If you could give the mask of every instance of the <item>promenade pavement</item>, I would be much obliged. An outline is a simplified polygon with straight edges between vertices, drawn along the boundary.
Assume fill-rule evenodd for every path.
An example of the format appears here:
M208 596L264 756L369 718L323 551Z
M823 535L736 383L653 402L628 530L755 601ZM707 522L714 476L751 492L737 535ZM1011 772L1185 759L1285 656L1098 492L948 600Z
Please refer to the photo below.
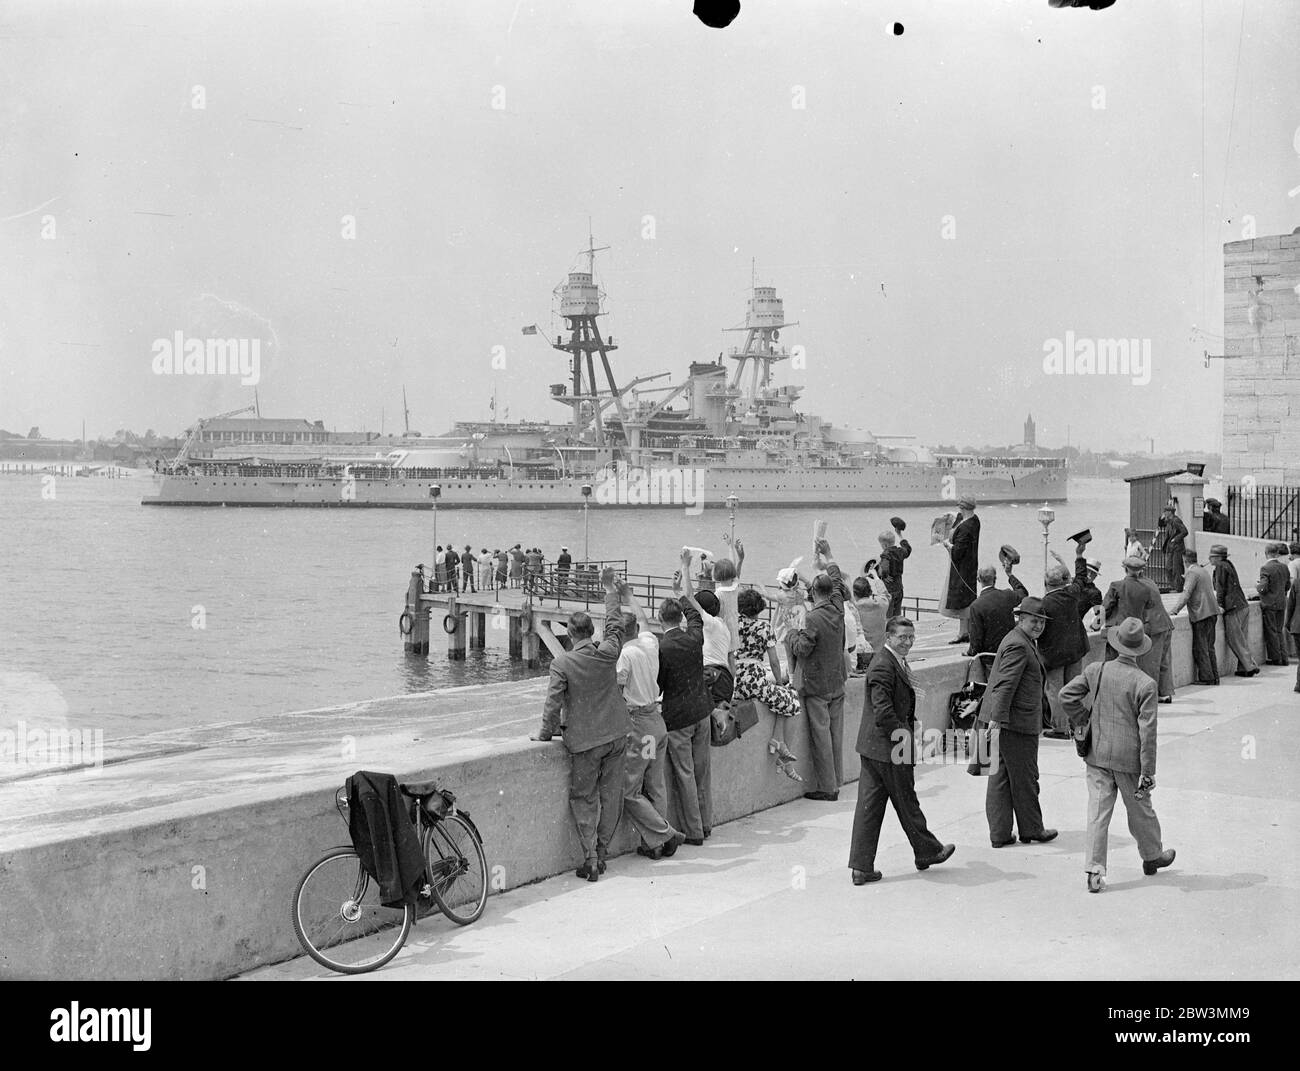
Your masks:
M983 807L986 780L969 777L962 766L925 766L918 771L918 794L933 831L958 847L951 861L920 874L891 809L886 818L877 859L884 881L854 888L846 863L857 785L846 786L835 804L801 800L718 826L703 848L684 846L672 860L653 862L634 855L614 858L597 885L566 875L491 896L481 921L461 929L436 916L418 924L400 955L382 970L353 980L439 979L1021 979L1293 979L1298 977L1300 781L1296 774L1300 695L1294 694L1295 669L1267 668L1253 681L1227 677L1219 687L1181 687L1173 705L1159 707L1159 759L1154 800L1167 845L1179 852L1174 867L1146 878L1119 804L1111 826L1108 888L1100 896L1086 893L1083 868L1086 798L1082 764L1069 741L1041 741L1041 800L1047 824L1061 830L1053 843L991 849ZM243 975L246 979L345 979L302 957ZM846 762L858 761L846 741Z

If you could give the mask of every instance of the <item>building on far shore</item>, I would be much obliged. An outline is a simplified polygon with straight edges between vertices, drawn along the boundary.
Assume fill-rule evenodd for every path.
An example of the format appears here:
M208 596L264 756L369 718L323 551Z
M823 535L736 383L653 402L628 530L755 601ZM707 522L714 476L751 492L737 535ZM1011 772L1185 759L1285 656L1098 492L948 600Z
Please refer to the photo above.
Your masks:
M1300 488L1300 291L1300 229L1291 233L1231 242L1224 245L1224 355L1223 475L1225 484L1241 487L1278 485Z

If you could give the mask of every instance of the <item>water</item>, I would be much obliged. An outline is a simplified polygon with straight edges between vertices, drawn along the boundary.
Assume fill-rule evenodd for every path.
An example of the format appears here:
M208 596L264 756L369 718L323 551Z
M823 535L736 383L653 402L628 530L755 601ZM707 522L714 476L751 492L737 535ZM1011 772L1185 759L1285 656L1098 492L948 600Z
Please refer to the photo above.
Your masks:
M139 505L149 479L56 478L53 498L43 498L41 477L0 476L0 652L0 722L66 723L120 738L158 729L241 721L279 712L530 675L506 656L504 633L460 663L447 660L440 630L434 629L435 650L427 659L403 653L397 625L411 568L419 560L431 567L434 541L432 512L378 509L163 508ZM767 583L798 554L809 555L814 520L825 517L835 555L854 574L879 551L875 537L896 510L746 510L741 503L735 527L748 552L744 578ZM590 556L628 559L630 571L669 575L683 543L722 552L725 510L692 517L676 511L590 511ZM583 552L583 513L579 502L570 512L439 510L437 541L464 546L539 545L552 559L564 543L578 556ZM1056 506L1053 547L1069 559L1065 536L1089 526L1097 539L1088 552L1105 560L1101 585L1118 576L1128 488L1120 481L1072 480L1070 503ZM1042 531L1033 506L982 508L981 562L996 565L997 547L1009 541L1025 559L1018 573L1032 592L1041 593ZM935 597L947 559L942 549L927 546L932 509L903 511L915 547L904 577L908 593ZM951 623L927 616L921 627L952 629Z

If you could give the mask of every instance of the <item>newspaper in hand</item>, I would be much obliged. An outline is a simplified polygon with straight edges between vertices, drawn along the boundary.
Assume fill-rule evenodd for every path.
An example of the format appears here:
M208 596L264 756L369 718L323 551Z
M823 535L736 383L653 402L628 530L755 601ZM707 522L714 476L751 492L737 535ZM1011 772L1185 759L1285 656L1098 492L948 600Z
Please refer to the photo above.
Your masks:
M947 513L937 517L932 521L931 530L931 545L942 543L950 540L954 525L956 514Z

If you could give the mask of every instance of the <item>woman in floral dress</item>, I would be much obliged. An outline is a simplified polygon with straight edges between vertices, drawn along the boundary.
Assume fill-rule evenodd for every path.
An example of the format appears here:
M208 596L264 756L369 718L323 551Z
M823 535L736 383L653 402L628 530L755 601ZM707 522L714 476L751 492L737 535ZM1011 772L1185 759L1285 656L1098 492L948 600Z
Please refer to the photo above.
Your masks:
M758 616L766 607L766 601L759 591L747 589L738 594L740 644L736 654L736 675L733 702L751 699L766 705L774 715L773 735L769 742L768 749L780 770L793 780L803 780L795 768L796 758L789 750L785 742L786 720L798 714L800 709L797 694L789 684L777 651L777 643L770 625Z

